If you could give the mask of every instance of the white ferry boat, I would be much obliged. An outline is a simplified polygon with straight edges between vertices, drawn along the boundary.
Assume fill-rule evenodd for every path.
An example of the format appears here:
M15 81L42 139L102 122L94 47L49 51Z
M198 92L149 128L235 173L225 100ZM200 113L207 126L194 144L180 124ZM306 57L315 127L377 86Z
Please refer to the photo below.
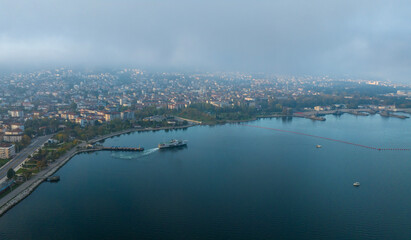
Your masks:
M173 148L186 146L188 141L186 140L178 140L174 139L169 142L165 143L160 143L158 146L159 149Z

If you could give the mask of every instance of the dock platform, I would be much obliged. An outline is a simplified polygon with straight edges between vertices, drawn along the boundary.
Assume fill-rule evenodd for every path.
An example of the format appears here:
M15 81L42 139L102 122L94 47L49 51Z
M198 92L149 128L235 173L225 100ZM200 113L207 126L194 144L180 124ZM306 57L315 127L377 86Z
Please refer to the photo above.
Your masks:
M124 147L104 147L102 148L101 149L101 150L110 151L144 151L144 148L140 147L136 148Z

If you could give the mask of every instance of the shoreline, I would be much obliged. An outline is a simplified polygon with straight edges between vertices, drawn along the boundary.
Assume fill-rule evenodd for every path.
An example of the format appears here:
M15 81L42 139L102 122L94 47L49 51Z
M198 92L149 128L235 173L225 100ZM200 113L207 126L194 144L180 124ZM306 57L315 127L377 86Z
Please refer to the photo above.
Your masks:
M203 125L201 124L195 124L191 125L183 126L172 127L168 127L148 128L144 128L142 129L138 128L134 128L128 129L113 133L108 134L103 136L99 136L95 138L88 141L86 142L93 143L94 143L105 140L105 139L121 135L136 132L156 131L166 130L183 129L184 129L200 125Z
M26 198L49 177L55 173L67 163L71 159L78 154L88 152L92 152L96 150L92 149L78 149L78 147L84 147L87 143L83 142L72 149L63 156L58 159L47 168L43 170L38 173L31 179L23 183L13 191L6 195L0 199L0 217L20 202ZM140 129L134 128L121 131L113 133L98 137L89 141L91 143L95 143L106 139L125 134L135 132L157 131L166 130L181 129L185 129L191 127L198 126L199 124L191 125L175 127L170 127L148 128Z
M63 156L58 159L48 168L41 171L33 177L33 178L22 184L15 190L0 199L0 217L13 207L30 195L46 178L52 175L56 172L62 167L72 158L78 154L88 152L94 152L96 149L78 149L78 147L84 147L88 143L96 143L103 140L117 136L134 132L160 131L164 130L185 129L196 126L212 126L228 124L240 124L246 122L250 122L255 121L259 119L271 118L292 117L300 117L310 119L304 116L286 115L280 114L282 115L261 116L257 116L252 119L245 120L241 120L229 121L222 123L205 123L197 124L199 123L184 126L172 127L144 128L133 128L120 131L97 137L86 142L84 142L76 146ZM332 114L329 113L325 115Z

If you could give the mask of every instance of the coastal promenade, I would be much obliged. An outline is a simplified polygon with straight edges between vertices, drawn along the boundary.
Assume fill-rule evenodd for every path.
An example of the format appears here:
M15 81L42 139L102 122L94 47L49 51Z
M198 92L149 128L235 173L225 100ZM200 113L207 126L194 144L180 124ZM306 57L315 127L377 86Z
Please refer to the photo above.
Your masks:
M182 121L186 121L190 123L191 124L202 124L202 122L200 121L189 119L181 117L175 116L174 116L175 118Z
M94 144L95 143L103 140L109 138L116 136L133 132L141 130L143 130L144 129L132 128L130 129L124 130L108 134L103 136L99 136L93 139L88 141L90 144Z
M3 182L7 175L7 171L11 168L15 169L16 168L26 160L28 156L32 154L39 148L49 140L53 135L48 135L44 136L41 136L34 140L30 145L25 148L15 156L8 162L3 166L0 169L0 183Z
M75 147L68 152L46 168L35 175L32 178L25 182L16 189L0 199L0 216L2 215L13 206L26 197L39 185L48 177L53 174L69 160L78 153L86 151L87 150L80 150ZM85 146L85 143L82 143L78 146L81 148Z
M17 204L28 196L47 178L51 176L59 169L63 166L73 157L77 154L87 152L92 152L97 150L95 149L86 149L87 144L86 142L82 142L52 163L45 169L41 171L35 175L30 179L19 186L7 195L0 199L0 216L1 216ZM116 136L132 132L139 131L154 131L172 129L181 129L190 127L196 125L189 125L191 126L171 127L149 128L142 129L134 128L116 132L102 136L97 137L89 141L88 143L95 143L102 140Z
M188 126L183 126L167 127L149 128L133 128L125 130L120 131L102 136L99 136L93 139L88 141L88 143L93 144L97 142L101 141L105 139L128 133L135 132L154 131L165 130L178 129L182 129L194 126L197 126L195 125L186 125Z

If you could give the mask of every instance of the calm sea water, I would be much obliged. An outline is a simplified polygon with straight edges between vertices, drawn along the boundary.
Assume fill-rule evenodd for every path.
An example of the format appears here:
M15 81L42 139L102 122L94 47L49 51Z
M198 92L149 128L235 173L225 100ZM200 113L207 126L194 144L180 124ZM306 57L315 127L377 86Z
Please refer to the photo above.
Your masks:
M245 239L411 239L411 152L380 152L321 139L248 127L238 124L218 126L200 126L184 130L135 133L105 140L105 146L143 146L147 150L142 153L101 152L77 155L57 173L62 180L57 184L44 183L36 191L10 211L0 218L0 239ZM379 147L411 147L411 121L377 116L361 117L345 115L340 117L328 116L326 122L315 122L305 119L263 119L248 124L296 131ZM189 139L189 146L178 150L160 151L155 147L158 143L173 138ZM351 185L356 181L360 181L362 185L358 189ZM317 143L323 145L321 149L316 148Z

